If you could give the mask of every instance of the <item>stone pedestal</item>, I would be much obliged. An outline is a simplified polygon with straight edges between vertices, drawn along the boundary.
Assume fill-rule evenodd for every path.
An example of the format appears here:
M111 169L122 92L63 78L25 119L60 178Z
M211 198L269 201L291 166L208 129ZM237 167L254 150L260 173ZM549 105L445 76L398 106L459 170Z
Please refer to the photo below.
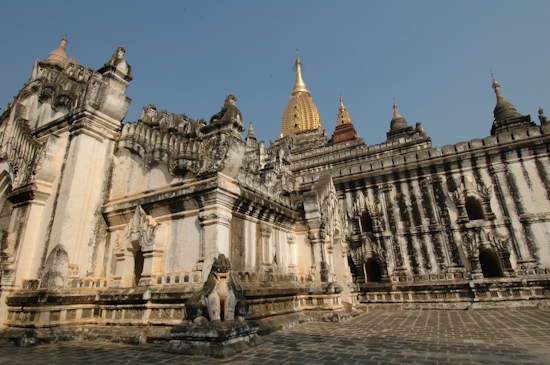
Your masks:
M163 350L167 352L191 355L205 355L217 358L227 358L232 356L239 352L256 346L262 343L261 339L257 334L260 325L253 321L235 322L210 322L207 327L194 324L184 324L174 327L170 333L172 340L164 346Z
M334 144L338 144L347 142L351 141L355 139L357 134L353 124L349 123L347 124L342 124L337 126L336 128L333 136Z

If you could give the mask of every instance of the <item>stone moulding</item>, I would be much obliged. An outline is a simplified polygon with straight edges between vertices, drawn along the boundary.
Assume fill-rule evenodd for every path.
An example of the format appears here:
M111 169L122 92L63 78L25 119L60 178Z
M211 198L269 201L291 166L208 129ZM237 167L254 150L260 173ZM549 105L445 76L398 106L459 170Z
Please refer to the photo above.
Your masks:
M23 328L31 329L56 328L61 332L68 331L75 326L87 326L87 332L91 335L95 334L100 337L109 338L109 328L116 326L124 326L131 331L140 331L151 326L160 329L167 328L166 335L157 339L164 342L174 339L182 339L181 336L171 336L170 332L176 333L178 328L194 326L185 316L186 301L203 285L191 283L187 285L176 285L172 287L145 287L92 289L92 288L44 290L22 290L7 298L8 314L5 324L12 329ZM290 283L279 283L273 287L267 289L264 284L243 284L245 296L250 298L250 310L247 314L246 321L239 323L249 323L270 317L294 313L312 313L344 309L338 293L328 293L326 287L317 283L302 285ZM209 331L212 326L205 326L205 331ZM5 337L5 332L0 332L0 337ZM146 336L156 337L152 332Z
M192 355L202 355L206 354L216 358L227 358L232 356L236 353L263 343L261 339L257 334L259 327L258 323L251 321L243 323L233 323L229 324L222 322L210 327L202 328L196 326L184 325L180 325L173 328L170 333L172 340L164 345L163 350L167 352Z
M367 146L352 151L349 156L343 156L339 153L333 153L329 148L321 153L306 153L293 156L293 161L300 161L294 163L292 170L301 170L299 180L304 183L311 182L317 171L322 166L331 165L331 173L334 179L351 175L370 173L385 169L389 167L394 168L400 167L405 168L413 163L433 162L437 158L452 158L459 159L463 154L468 153L487 151L495 151L508 145L520 143L526 143L543 144L550 133L550 124L542 126L534 126L509 132L503 132L497 135L441 147L429 147L428 149L409 152L402 156L381 157L378 151L385 150L386 144ZM348 165L351 160L366 159L361 165L352 167ZM340 146L331 147L336 152ZM344 161L345 165L341 166Z
M505 282L503 279L478 279L473 281L465 279L444 279L433 278L429 275L425 277L415 277L413 281L394 283L361 284L362 290L361 301L373 307L379 306L389 307L396 306L401 309L418 309L422 308L431 309L486 309L498 307L535 307L549 304L548 297L550 293L550 281L546 278L507 278Z

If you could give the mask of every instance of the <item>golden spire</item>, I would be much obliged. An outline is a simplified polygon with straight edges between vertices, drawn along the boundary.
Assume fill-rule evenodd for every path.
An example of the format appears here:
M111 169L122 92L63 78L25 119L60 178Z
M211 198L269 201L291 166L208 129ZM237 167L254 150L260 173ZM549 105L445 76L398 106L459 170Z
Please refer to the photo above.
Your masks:
M297 51L297 58L295 63L296 69L296 80L292 94L293 95L300 92L305 92L309 94L309 90L308 92L305 82L303 80L301 70L301 61L299 57L298 50Z
M311 97L310 93L307 89L302 77L301 70L301 62L297 53L296 66L296 82L288 103L283 114L282 121L282 129L281 138L293 133L322 128L322 122L318 110Z
M337 125L347 124L351 124L351 119L348 112L347 112L346 108L343 103L343 99L344 98L340 97L340 106L337 121Z

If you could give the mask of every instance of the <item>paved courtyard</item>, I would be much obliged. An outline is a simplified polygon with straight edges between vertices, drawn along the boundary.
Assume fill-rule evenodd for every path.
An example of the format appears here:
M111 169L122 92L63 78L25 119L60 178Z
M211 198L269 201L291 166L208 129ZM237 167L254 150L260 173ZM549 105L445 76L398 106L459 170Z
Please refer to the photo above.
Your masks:
M163 353L158 345L135 346L97 342L76 341L43 345L29 348L21 348L5 343L0 346L0 363L5 364L164 364L214 363L243 364L379 364L391 363L412 364L485 364L489 363L512 364L550 364L550 311L531 310L417 311L393 311L373 310L352 319L345 323L312 322L303 324L262 337L264 344L227 360L220 360Z

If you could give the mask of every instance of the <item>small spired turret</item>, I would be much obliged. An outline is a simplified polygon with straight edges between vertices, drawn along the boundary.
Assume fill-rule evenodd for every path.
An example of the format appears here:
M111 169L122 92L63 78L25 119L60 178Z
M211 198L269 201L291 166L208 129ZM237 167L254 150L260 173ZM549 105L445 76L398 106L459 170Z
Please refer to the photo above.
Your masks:
M390 130L387 134L387 139L392 140L399 139L405 137L412 137L415 133L413 127L408 125L405 118L398 113L398 107L394 99L393 110L394 108L394 114L390 126Z
M333 142L335 145L351 141L359 138L359 136L355 129L354 125L352 124L350 116L345 106L344 106L342 97L340 97L340 106L338 115L337 120L337 126L334 132L333 137Z
M48 65L56 66L62 69L64 69L68 62L69 58L66 52L67 34L61 41L60 46L56 49L52 51L47 59L42 62Z
M256 147L257 145L257 139L255 135L253 127L252 122L250 122L248 133L248 134L245 140L247 147Z
M494 120L490 135L494 135L499 133L516 129L529 127L536 125L531 120L530 115L521 115L511 103L505 100L500 89L500 84L495 79L491 71L492 81L493 79L492 86L496 95L497 103L494 109Z

